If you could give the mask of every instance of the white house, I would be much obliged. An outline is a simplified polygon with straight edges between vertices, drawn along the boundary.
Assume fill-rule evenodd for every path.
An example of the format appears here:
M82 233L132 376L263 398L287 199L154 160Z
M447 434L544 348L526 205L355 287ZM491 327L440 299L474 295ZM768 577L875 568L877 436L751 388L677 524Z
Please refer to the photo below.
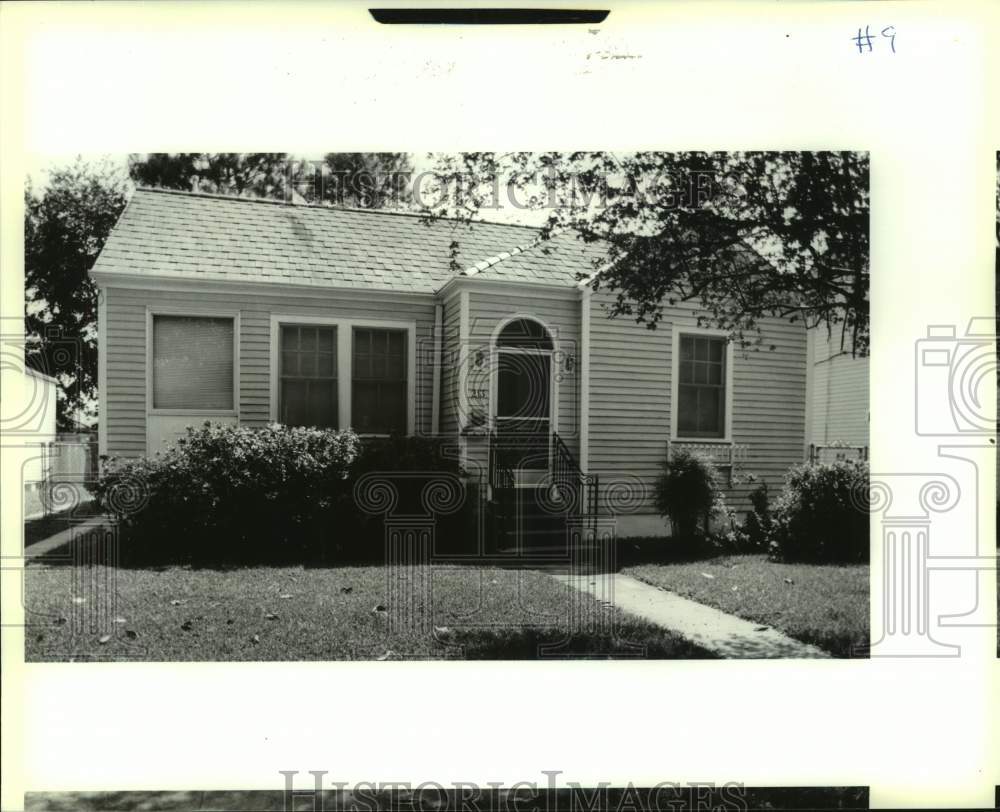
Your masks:
M566 234L539 245L536 230L511 224L432 222L404 213L304 206L241 198L138 189L90 273L100 288L100 441L102 453L123 457L152 454L188 425L210 420L254 426L281 423L353 428L365 436L401 432L451 439L471 479L483 482L491 501L508 488L533 489L555 476L574 481L585 510L618 516L618 535L662 533L665 525L654 509L653 485L669 448L690 447L711 455L728 475L736 462L778 490L788 467L804 459L806 435L807 335L803 326L775 318L763 319L764 349L742 352L718 330L700 328L692 307L668 307L657 330L606 314L614 295L581 281L601 251ZM730 503L743 505L747 486L732 481ZM450 249L459 242L457 265Z

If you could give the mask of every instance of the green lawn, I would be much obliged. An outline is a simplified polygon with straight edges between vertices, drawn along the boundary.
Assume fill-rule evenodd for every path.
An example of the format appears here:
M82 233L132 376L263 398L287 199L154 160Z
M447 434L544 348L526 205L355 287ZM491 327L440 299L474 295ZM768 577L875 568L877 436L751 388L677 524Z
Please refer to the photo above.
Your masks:
M852 656L852 647L867 644L869 639L869 567L865 565L818 565L774 563L763 555L722 556L702 561L667 564L648 564L626 567L623 572L651 584L729 613L775 628L799 640L817 645L840 657Z
M386 568L374 566L313 569L259 567L228 570L173 568L153 570L94 567L79 571L66 567L33 564L26 569L26 660L31 661L65 661L71 659L134 659L152 661L223 661L448 658L483 659L532 659L540 656L540 646L563 644L555 656L698 658L712 655L665 630L616 610L604 630L586 630L602 609L594 599L537 572L463 567L432 566L433 612L423 631L408 621L391 622L386 606ZM399 585L419 609L428 606L426 592L405 581ZM82 628L103 612L108 622ZM73 579L90 587L74 594Z

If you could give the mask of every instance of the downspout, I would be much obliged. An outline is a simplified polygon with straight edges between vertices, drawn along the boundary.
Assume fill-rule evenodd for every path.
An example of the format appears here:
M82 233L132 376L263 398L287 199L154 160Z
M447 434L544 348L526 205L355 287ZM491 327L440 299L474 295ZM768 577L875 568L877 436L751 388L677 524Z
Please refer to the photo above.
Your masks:
M805 460L809 461L812 444L816 441L814 425L817 419L815 397L815 381L816 347L814 328L806 328L806 365L805 396L805 423L803 455Z
M98 452L100 456L108 455L108 400L107 377L108 344L107 299L107 289L98 285L97 290L98 302L97 327L98 379L97 383L98 393Z
M591 319L591 296L592 290L588 284L581 289L581 330L579 374L580 396L580 426L579 463L582 473L588 473L589 467L589 407L590 385L590 341Z
M431 435L437 437L440 433L440 415L441 381L443 337L443 307L441 303L435 304L432 379Z
M458 415L457 424L459 435L459 444L460 464L463 469L468 470L468 445L465 431L468 420L468 397L467 382L470 322L469 311L469 290L461 290L459 294L460 307L459 322L459 334L458 385Z

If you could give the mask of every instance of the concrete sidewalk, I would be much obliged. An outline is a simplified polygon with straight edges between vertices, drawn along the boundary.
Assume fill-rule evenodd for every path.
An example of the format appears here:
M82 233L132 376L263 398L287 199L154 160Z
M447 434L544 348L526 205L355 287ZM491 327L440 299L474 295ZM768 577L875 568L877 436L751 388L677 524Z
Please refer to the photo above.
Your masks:
M678 634L690 641L722 657L731 659L796 658L830 658L829 653L815 646L798 641L772 628L745 620L618 573L604 573L584 575L548 574L555 579L635 616L642 618Z
M25 546L24 551L24 558L34 558L45 555L68 544L75 536L95 530L104 525L109 524L110 520L105 515L98 515L89 518L77 524L68 527L46 538Z

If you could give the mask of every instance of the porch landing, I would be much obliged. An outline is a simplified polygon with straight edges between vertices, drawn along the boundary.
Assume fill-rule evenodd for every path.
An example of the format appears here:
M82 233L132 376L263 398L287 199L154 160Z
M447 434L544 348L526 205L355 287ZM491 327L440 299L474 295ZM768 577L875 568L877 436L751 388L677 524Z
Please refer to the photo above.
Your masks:
M811 658L830 658L829 653L817 647L794 639L770 627L765 627L666 591L619 573L571 574L549 572L550 576L597 599L677 633L690 641L725 658L734 659Z

